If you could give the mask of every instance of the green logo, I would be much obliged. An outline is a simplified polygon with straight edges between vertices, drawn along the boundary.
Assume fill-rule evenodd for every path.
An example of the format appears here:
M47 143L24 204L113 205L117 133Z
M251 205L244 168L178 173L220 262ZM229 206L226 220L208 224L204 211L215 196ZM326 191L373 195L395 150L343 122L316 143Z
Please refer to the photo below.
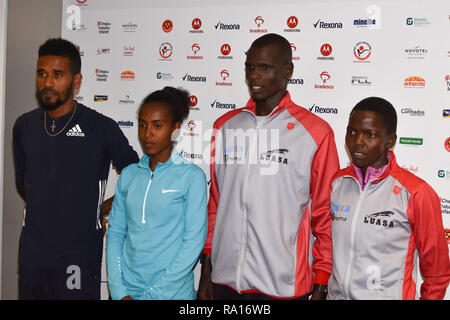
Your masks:
M423 138L419 138L405 137L400 137L400 144L417 145L423 145Z

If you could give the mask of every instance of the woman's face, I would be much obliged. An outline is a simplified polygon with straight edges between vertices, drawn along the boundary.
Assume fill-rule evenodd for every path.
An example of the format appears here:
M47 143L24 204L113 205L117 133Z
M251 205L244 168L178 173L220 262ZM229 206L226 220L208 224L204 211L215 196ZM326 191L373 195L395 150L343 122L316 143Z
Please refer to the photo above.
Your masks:
M151 102L143 105L140 110L138 121L138 134L144 153L152 157L163 160L160 162L165 162L170 156L173 144L172 141L172 135L175 130L180 128L180 123L174 123L168 107L164 104L159 102Z

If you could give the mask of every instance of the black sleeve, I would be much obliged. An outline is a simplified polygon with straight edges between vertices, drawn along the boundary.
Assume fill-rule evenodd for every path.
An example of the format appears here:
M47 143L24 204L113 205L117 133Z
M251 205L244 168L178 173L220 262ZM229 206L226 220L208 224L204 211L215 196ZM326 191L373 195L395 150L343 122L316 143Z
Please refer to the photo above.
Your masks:
M107 147L108 154L115 168L120 172L124 168L130 164L139 162L139 156L129 143L127 138L114 120L107 118L107 130L105 130Z
M13 153L15 169L15 176L16 186L17 190L21 197L25 200L25 154L22 143L21 137L22 127L23 127L22 122L22 118L18 118L15 123L13 129Z

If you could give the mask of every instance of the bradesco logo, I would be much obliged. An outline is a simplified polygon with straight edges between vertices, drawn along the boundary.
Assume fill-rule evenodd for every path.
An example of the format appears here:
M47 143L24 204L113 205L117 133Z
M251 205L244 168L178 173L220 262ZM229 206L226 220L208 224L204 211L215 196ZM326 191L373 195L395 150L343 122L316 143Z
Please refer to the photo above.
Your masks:
M263 27L263 25L265 22L265 21L262 16L256 16L253 21L255 26L256 26L256 29L254 29L250 28L250 33L266 33L269 31Z
M203 56L199 54L200 48L199 44L198 43L194 43L191 47L191 49L193 53L193 55L187 55L187 59L190 60L202 60L203 58Z
M299 22L297 17L295 16L290 16L287 20L286 24L287 22L288 29L284 29L284 32L300 32L300 30L301 29L297 28Z
M418 146L423 145L423 138L407 137L400 137L399 143L401 144L410 145Z
M407 77L404 81L404 88L424 88L425 86L425 81L423 78L416 76L410 76L412 77Z
M233 59L233 56L230 55L231 51L231 46L229 44L225 43L220 47L220 51L222 55L220 55L219 54L218 59Z
M205 32L201 29L202 23L202 22L200 18L195 18L192 20L191 27L192 25L192 30L189 30L189 33L203 33Z
M353 49L353 51L354 55L357 60L355 61L354 59L354 62L364 62L368 63L372 52L372 48L368 42L363 41L356 43L356 44Z
M300 60L300 57L294 53L298 50L297 49L294 43L290 43L292 51L292 59L293 61L297 61Z
M162 25L162 29L164 32L169 33L171 30L172 32L173 26L173 22L169 19L165 19L167 20L163 21Z
M221 81L217 82L216 80L216 86L232 86L232 82L226 81L229 78L230 74L227 69L222 69L219 73Z
M331 45L327 43L324 43L320 48L320 54L321 52L322 56L317 57L317 60L323 60L321 61L328 60L333 60L335 59L331 54L333 50Z
M326 71L325 71L320 74L320 78L322 82L321 84L315 84L314 87L316 89L334 89L334 85L330 84L329 81L331 79L331 75Z

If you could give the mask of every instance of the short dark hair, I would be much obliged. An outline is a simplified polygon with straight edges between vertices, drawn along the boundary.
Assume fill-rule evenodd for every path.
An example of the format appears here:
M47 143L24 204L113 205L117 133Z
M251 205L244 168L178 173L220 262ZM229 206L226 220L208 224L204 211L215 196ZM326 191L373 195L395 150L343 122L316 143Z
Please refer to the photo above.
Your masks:
M71 42L67 40L60 38L51 38L39 47L38 57L46 56L51 55L68 58L70 63L70 68L73 75L81 72L81 60L79 51L75 45Z
M273 44L277 46L280 50L280 52L284 55L287 60L288 63L292 62L292 49L291 45L287 39L282 36L278 34L273 33L269 33L262 36L253 41L251 45L249 50L252 48L260 48Z
M140 105L139 112L143 105L152 102L158 102L163 104L168 107L174 123L181 123L188 117L190 109L190 95L188 91L182 88L177 88L166 86L162 90L158 90L153 92L146 97Z
M397 127L397 114L395 109L392 104L388 101L382 98L378 97L368 97L358 102L352 110L350 116L357 111L370 111L378 114L382 117L384 126L388 134L395 134Z

